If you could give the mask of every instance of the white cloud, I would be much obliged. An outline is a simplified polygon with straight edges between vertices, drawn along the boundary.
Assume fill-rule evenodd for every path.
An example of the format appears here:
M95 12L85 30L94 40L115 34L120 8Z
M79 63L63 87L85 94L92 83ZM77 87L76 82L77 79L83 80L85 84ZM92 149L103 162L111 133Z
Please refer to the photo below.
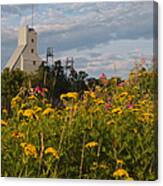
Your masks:
M76 65L78 65L79 69L86 69L96 75L100 69L101 70L113 72L113 63L117 63L117 69L127 70L131 60L138 54L133 52L136 48L140 48L142 56L150 56L152 53L152 39L153 35L152 24L153 11L152 6L152 2L130 2L126 3L114 2L104 2L102 3L81 3L38 5L34 7L34 27L38 33L39 45L39 50L43 55L45 52L47 47L51 46L54 47L56 53L56 57L74 56L76 60ZM2 31L3 45L1 49L9 47L8 45L13 46L13 42L17 37L17 30L19 26L26 23L31 24L31 6L18 6L5 6L2 10ZM11 53L7 51L7 56L11 56Z

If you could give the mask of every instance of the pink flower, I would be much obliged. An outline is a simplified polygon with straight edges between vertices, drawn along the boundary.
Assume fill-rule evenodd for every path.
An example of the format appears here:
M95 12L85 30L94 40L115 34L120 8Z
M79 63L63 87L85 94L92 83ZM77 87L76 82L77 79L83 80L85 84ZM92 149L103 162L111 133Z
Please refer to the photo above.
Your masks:
M42 88L39 86L38 85L35 89L35 92L42 92Z
M44 96L44 89L39 86L38 86L34 89L35 93L38 93L42 96Z
M106 75L103 73L98 77L101 79L107 79Z
M129 103L127 106L128 109L131 109L135 106L133 104Z
M123 82L120 83L116 86L121 87L122 87L126 84Z
M106 103L105 106L105 110L107 111L111 108L111 104L110 103Z

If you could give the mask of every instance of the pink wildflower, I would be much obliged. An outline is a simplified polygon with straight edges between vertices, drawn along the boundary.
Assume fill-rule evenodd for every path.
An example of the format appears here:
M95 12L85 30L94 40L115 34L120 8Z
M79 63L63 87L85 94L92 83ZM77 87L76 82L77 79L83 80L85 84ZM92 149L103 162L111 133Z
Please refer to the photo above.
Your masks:
M103 73L98 77L101 79L107 79L106 75Z
M107 111L111 108L111 104L110 103L106 103L105 106L105 110Z
M128 109L131 109L135 106L133 104L129 103L127 106Z
M38 85L35 89L35 92L42 92L42 88L39 86Z
M122 87L126 84L123 82L120 83L116 86L121 87Z
M44 96L44 89L39 86L38 86L33 90L37 93L38 93L42 96Z

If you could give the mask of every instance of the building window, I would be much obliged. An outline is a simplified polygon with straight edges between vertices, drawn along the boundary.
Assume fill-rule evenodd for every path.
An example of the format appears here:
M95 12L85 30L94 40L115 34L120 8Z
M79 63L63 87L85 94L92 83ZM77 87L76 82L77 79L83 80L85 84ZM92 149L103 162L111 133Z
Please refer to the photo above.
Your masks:
M31 49L31 53L34 53L34 49Z
M31 40L32 44L34 41L33 37Z
M35 66L36 65L36 61L33 61L33 65Z

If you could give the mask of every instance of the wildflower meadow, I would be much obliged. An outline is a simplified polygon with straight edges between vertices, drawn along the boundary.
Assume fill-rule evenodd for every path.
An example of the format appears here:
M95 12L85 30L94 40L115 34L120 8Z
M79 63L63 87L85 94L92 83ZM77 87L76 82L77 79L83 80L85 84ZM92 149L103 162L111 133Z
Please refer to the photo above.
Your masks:
M152 70L140 70L136 73L131 71L128 78L122 82L118 82L116 77L108 79L103 73L99 79L100 83L93 88L89 88L82 93L73 91L62 93L59 98L62 104L59 106L52 105L48 98L49 90L45 87L36 87L27 90L27 94L19 93L11 99L11 108L10 112L4 108L2 109L1 130L1 154L2 176L21 177L62 178L87 179L140 180L153 180L157 179L157 87L156 82L157 74Z

